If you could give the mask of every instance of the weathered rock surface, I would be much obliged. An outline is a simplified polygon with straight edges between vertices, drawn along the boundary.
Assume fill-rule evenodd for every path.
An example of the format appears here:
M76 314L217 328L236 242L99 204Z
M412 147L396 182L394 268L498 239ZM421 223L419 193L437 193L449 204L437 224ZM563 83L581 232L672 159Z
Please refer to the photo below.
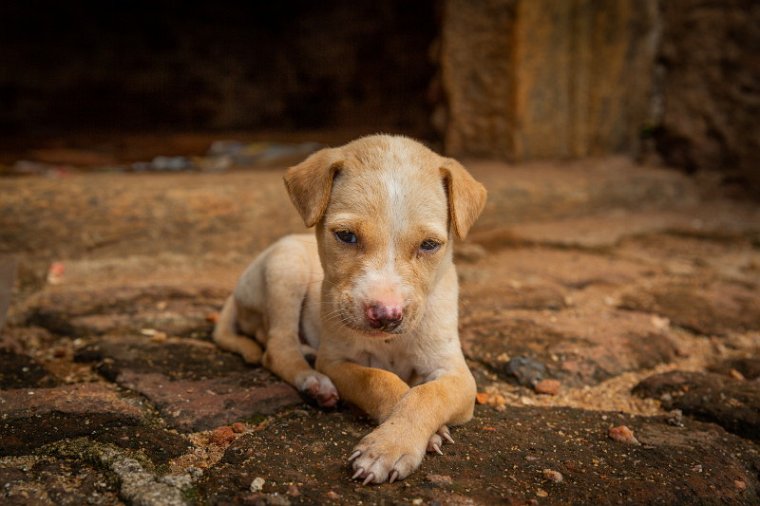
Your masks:
M165 503L410 503L475 504L510 503L705 503L752 504L757 502L757 443L696 419L699 410L667 413L664 401L630 395L632 387L653 374L677 368L720 372L724 404L751 403L726 385L750 385L760 336L755 329L754 287L760 286L757 209L738 202L701 203L693 182L681 174L639 168L617 159L510 167L492 162L472 163L473 172L489 186L489 206L457 258L460 281L460 334L482 401L471 424L454 430L455 445L444 446L445 457L429 456L419 471L400 484L364 487L350 480L345 460L352 447L372 427L345 406L328 413L306 405L294 390L265 370L215 348L209 338L213 320L240 272L256 253L278 235L302 230L298 216L287 204L279 171L144 177L113 174L81 174L65 179L1 179L0 249L22 254L9 319L0 341L0 449L1 502L44 499L47 488L61 502L83 503L77 484L104 504L141 503L165 496ZM708 300L700 315L683 305L626 305L660 293ZM746 410L711 419L733 431L733 422L750 423ZM627 427L639 445L611 440L609 428ZM65 266L53 285L46 280L52 261ZM102 476L104 485L95 490L87 484Z
M5 389L43 387L49 387L56 386L60 381L52 375L40 364L29 356L8 351L0 350L0 389Z
M144 421L144 411L137 401L128 401L117 393L113 388L100 384L77 384L48 388L0 390L0 454L7 455L25 454L35 447L61 439L85 435L96 435L106 427L137 425Z
M711 371L723 374L738 379L754 380L760 378L760 357L740 357L733 359L725 360L710 367ZM742 378L736 378L737 372Z
M525 504L535 499L553 504L605 504L623 502L638 504L699 504L716 500L730 504L751 504L759 499L760 484L754 466L760 464L759 451L713 425L687 421L684 427L670 426L664 418L646 418L620 414L567 409L515 408L499 413L489 408L478 408L474 421L452 431L456 444L444 446L444 456L428 455L419 470L400 484L365 487L351 480L347 458L358 437L372 429L345 413L312 413L297 411L282 417L266 429L239 438L229 446L220 462L206 473L197 485L200 496L212 504L256 502L286 498L292 505L330 501L340 504L408 502L420 498L423 504L492 504L496 503ZM608 428L623 424L631 428L642 445L633 446L608 439ZM560 483L546 477L544 469L560 472L564 478ZM251 492L250 486L255 477L264 479L261 492ZM294 486L300 495L291 494Z
M711 373L674 371L668 373L656 375L646 379L637 385L634 390L637 395L658 398L666 409L679 409L685 414L701 420L717 423L729 431L760 442L760 382L739 380Z
M760 331L760 298L756 284L750 283L703 282L690 280L667 282L646 287L637 288L623 295L620 307L641 311L645 311L665 316L676 324L698 333L708 335L724 335L733 331Z
M146 287L127 287L80 290L61 290L43 294L29 301L28 307L21 316L27 325L43 327L56 334L74 337L92 336L118 332L135 333L145 329L175 336L208 336L213 325L208 321L208 316L217 309L218 300L226 295L226 291L203 288L185 288L174 286L150 286Z
M678 340L666 330L657 327L649 316L641 314L621 314L604 309L593 315L579 315L571 310L535 316L524 312L481 313L467 316L461 336L464 350L469 357L481 361L507 380L511 377L503 357L529 356L545 365L549 376L577 385L590 385L628 371L651 368L674 359L678 351Z
M123 504L118 495L118 486L115 479L107 473L84 461L69 459L46 457L31 457L9 458L0 460L0 497L4 505L12 506L52 504L69 505L85 504L100 505L116 505Z
M238 356L222 352L209 342L183 339L160 343L153 342L146 338L116 338L104 339L78 353L78 360L98 361L97 368L105 377L126 388L140 393L153 403L170 426L185 431L205 430L243 419L250 419L271 413L282 407L303 402L295 390L263 369L247 367Z

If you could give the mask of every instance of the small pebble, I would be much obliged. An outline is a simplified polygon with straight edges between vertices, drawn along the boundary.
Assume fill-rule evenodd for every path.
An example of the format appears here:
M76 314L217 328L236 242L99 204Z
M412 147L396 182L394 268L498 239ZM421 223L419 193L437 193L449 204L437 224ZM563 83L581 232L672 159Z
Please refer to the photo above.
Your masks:
M544 469L543 474L544 478L555 483L561 483L564 479L563 475L559 472L551 469Z
M250 485L250 491L253 492L259 492L263 490L263 487L265 483L264 479L260 477L255 477L257 478L254 478Z
M426 477L429 482L439 485L450 484L453 482L452 477L447 475L433 474L428 474Z
M741 480L735 480L734 483L735 487L740 490L745 490L747 487L747 485L745 481Z
M209 439L211 443L221 446L223 446L229 443L235 439L235 436L232 428L228 426L224 426L216 429L210 434Z
M168 337L166 333L161 331L157 331L149 338L154 342L164 342L166 341Z
M542 489L537 489L536 494L538 497L542 497L543 498L548 497L548 492Z
M729 372L729 376L737 380L744 380L745 378L743 374L739 371L736 369L732 368Z
M546 373L546 368L544 364L532 358L525 356L519 356L511 359L504 366L505 372L516 379L518 383L524 386L532 386L542 380Z
M233 432L237 433L241 433L245 432L246 428L245 424L241 422L236 422L231 425Z
M608 436L612 439L616 441L628 444L640 445L640 442L636 439L632 430L624 425L619 426L610 428L608 432Z
M47 275L47 282L52 285L57 285L63 283L63 281L65 270L65 265L61 262L53 262L49 267Z
M549 379L545 379L538 382L534 387L535 391L540 394L552 395L553 396L558 394L560 389L561 383L557 380Z
M292 497L297 497L301 495L299 488L295 485L294 486L293 484L288 487L287 494L288 495Z
M416 506L423 504L423 499L421 498L416 498L412 500L412 504Z
M341 498L341 496L337 493L331 490L326 493L327 498L333 500L337 500Z

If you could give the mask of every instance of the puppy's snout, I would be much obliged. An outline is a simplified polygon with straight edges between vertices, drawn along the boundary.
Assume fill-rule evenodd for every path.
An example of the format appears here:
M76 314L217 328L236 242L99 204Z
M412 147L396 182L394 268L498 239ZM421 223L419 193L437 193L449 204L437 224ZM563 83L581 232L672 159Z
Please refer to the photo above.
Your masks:
M368 323L372 328L380 330L391 331L398 327L401 323L403 319L403 308L398 304L385 304L378 302L374 302L366 306L365 313Z

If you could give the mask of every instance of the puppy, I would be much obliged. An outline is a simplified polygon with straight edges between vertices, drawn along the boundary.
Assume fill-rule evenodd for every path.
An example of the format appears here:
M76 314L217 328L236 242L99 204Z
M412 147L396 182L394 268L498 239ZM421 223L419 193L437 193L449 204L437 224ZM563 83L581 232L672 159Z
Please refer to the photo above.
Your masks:
M335 406L339 397L361 408L380 425L358 443L349 459L354 477L366 484L404 479L419 466L426 451L439 451L444 439L452 442L446 425L466 423L472 417L477 386L462 354L458 333L458 281L452 258L453 238L464 238L485 205L486 191L457 161L440 156L409 138L384 135L363 137L342 147L321 150L287 171L284 179L290 198L308 227L316 226L316 236L294 235L283 238L266 250L247 268L222 311L213 336L218 346L241 354L249 362L263 365L325 407ZM305 358L316 352L316 371Z

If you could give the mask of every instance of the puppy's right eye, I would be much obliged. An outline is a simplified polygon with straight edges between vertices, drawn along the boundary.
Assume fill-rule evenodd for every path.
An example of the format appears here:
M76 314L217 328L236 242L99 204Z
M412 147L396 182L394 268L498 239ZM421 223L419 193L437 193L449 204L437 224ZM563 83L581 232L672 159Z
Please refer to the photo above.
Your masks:
M356 244L358 241L357 235L352 232L347 230L340 230L335 232L336 238L340 241L347 244Z

